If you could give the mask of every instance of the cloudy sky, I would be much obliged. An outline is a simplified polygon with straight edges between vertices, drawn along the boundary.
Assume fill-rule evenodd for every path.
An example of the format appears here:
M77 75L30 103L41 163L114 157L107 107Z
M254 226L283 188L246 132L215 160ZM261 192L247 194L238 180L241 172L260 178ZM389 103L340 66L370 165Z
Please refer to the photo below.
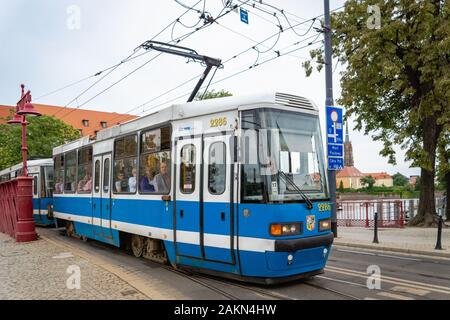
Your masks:
M141 43L152 38L164 29L154 40L168 42L195 30L192 26L199 22L199 15L194 9L186 13L174 27L163 29L187 10L175 0L148 1L144 0L0 0L0 104L15 104L20 94L20 84L24 83L32 92L34 102L83 108L88 109L142 115L169 103L185 101L196 82L192 81L167 94L161 95L203 72L203 67L195 62L186 63L186 59L166 54L157 57L155 52L134 51ZM310 42L323 39L313 28L321 26L317 19L313 24L308 19L319 16L323 13L323 1L301 0L268 0L266 2L286 11L289 22L278 13L276 18L271 14L277 11L269 6L260 6L266 12L244 5L249 14L249 24L241 23L239 13L231 12L219 19L217 23L192 34L178 44L195 49L199 53L228 61L217 72L210 89L224 89L238 95L275 91L285 92L310 97L321 109L322 130L324 126L324 110L325 92L324 73L315 73L309 78L305 77L301 64L308 56L308 50L321 46L321 42L307 46ZM409 163L404 162L404 153L397 147L398 165L394 167L379 155L381 145L359 132L352 130L354 124L350 122L350 134L353 144L355 164L362 172L386 171L392 174L398 171L406 175L419 174L418 168L409 168ZM177 0L189 7L197 3L196 9L206 11L215 18L223 8L223 0ZM79 95L109 71L95 77L93 75L122 61L133 53L136 58L119 66L84 94ZM339 98L339 73L342 67L336 66L334 73L334 98ZM51 95L45 94L90 76L87 80ZM345 2L341 0L331 0L331 9L340 8ZM277 16L284 29L300 24L296 28L279 33ZM276 50L283 54L295 49L299 50L264 63L277 56ZM220 82L213 83L243 70L243 72ZM256 62L262 65L248 70ZM251 49L257 42L268 40ZM246 53L232 57L248 49ZM124 80L118 81L130 73Z

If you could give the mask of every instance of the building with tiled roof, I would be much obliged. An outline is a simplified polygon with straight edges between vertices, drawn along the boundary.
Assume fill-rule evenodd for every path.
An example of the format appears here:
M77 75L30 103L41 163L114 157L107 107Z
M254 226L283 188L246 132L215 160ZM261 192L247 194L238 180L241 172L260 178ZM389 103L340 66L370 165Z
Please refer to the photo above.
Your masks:
M359 189L364 187L361 182L362 177L370 176L376 180L374 186L378 186L393 187L393 179L390 175L385 172L363 173L354 166L353 150L351 141L350 141L348 129L348 125L346 122L346 133L344 147L344 168L336 173L336 184L338 188L342 187L348 189L346 188L355 189Z
M336 177L336 184L338 188L341 186L341 181L342 183L343 188L345 188L358 189L363 187L360 180L365 176L364 174L359 171L356 167L352 166L347 166L337 172Z
M82 136L88 136L95 137L96 133L101 130L110 127L119 123L123 123L136 118L136 116L125 114L121 114L113 112L105 112L81 109L47 105L33 103L34 106L42 115L53 116L63 121L78 130ZM15 106L0 105L0 124L5 123L7 118L15 111Z
M387 173L385 172L376 172L374 173L366 173L363 175L372 177L375 179L375 183L374 186L379 186L392 187L393 185L393 177Z

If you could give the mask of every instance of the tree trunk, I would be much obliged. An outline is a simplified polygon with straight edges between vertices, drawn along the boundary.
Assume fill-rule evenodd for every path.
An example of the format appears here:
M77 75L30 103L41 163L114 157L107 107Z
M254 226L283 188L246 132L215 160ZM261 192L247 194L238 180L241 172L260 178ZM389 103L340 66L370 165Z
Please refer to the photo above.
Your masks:
M416 226L426 227L437 226L437 219L435 201L435 186L434 182L435 176L436 149L437 145L437 139L439 135L438 128L435 116L428 116L423 123L423 148L429 158L428 166L423 166L421 169L419 206L417 215L410 221L409 225Z

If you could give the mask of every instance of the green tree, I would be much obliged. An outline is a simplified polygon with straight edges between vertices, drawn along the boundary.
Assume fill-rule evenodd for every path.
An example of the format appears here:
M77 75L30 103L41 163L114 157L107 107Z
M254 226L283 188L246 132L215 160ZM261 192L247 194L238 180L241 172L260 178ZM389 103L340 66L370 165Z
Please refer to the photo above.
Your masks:
M438 144L449 130L450 116L450 7L449 0L427 0L421 1L399 0L350 0L346 2L344 10L333 14L331 23L333 40L333 56L347 68L341 74L341 96L338 103L346 108L346 117L354 116L357 124L356 128L372 135L373 140L384 142L380 154L389 158L389 163L396 164L396 159L393 145L400 145L406 152L406 160L412 160L412 166L421 167L421 187L419 208L418 213L410 223L414 225L430 226L435 224L434 182L436 170L436 149ZM318 71L323 67L323 49L310 51L312 60L304 63L304 67L308 76L312 71L312 61L318 62ZM380 10L381 24L375 27L369 23L375 13L368 13L369 6L377 5Z
M404 187L405 186L409 183L409 179L400 173L398 172L392 176L393 178L393 185L396 186L400 186Z
M54 147L67 143L80 137L80 132L62 121L53 117L44 115L39 117L26 117L29 124L27 127L27 137L28 159L43 158L47 158L52 157L52 151ZM21 125L16 125L0 124L0 170L18 163L22 161L21 150Z
M375 179L371 176L366 176L360 179L362 185L365 186L370 190L372 189L374 184L375 184Z
M339 186L339 192L343 193L344 191L344 187L343 182L341 179Z
M205 94L198 92L195 98L196 101L211 99L219 98L224 97L232 96L232 93L229 92L223 89L219 91L215 91L214 89L210 91L207 91Z

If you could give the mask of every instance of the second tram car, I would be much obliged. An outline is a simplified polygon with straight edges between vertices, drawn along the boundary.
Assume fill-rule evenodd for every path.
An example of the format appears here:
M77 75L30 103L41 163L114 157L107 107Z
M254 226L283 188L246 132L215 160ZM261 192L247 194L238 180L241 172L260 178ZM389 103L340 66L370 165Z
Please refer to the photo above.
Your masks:
M35 224L43 226L49 226L54 225L54 221L52 212L53 198L52 196L53 192L53 159L49 158L50 159L40 159L27 161L28 176L33 177L32 187L33 193L33 215ZM22 175L22 163L21 163L0 171L0 182L8 181Z
M330 217L331 212L318 109L309 99L289 94L273 93L243 98L231 97L173 105L159 110L149 115L98 132L95 142L84 138L54 149L54 213L59 225L64 224L68 233L112 244L131 248L134 255L169 263L176 267L225 276L247 281L266 283L280 282L321 273L325 266L333 240Z

